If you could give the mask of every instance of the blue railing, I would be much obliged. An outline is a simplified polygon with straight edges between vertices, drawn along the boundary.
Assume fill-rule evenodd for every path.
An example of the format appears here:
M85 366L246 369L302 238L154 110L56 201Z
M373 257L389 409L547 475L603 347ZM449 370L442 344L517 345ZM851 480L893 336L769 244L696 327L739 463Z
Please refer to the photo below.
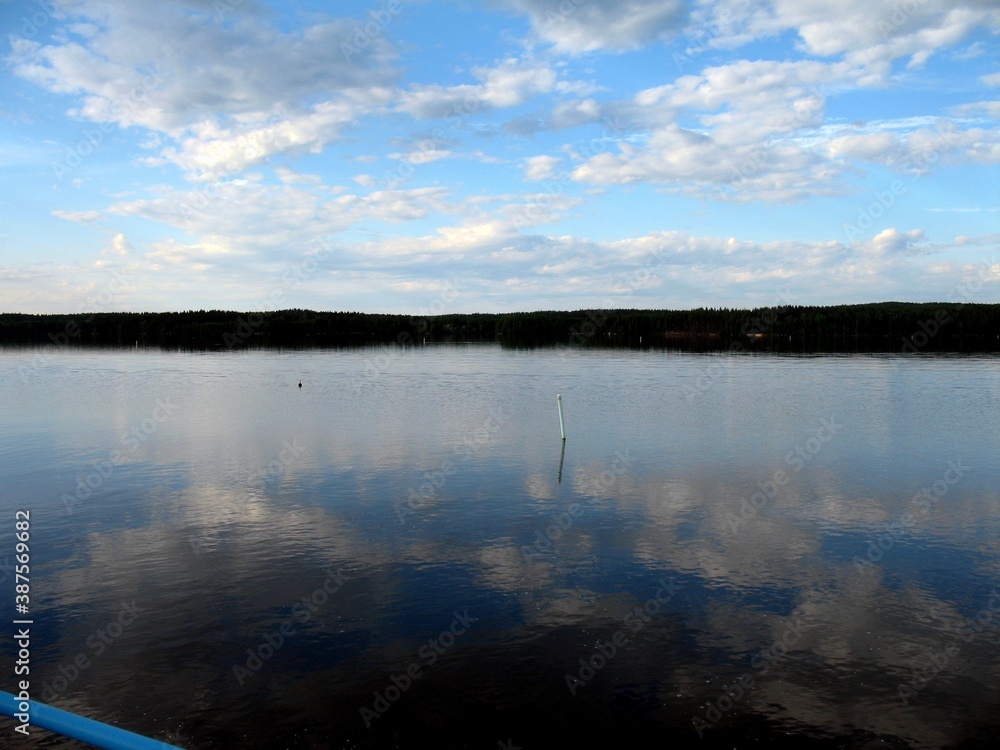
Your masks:
M44 729L88 743L104 750L182 750L176 746L169 744L68 712L34 700L27 701L30 709L26 712L20 710L24 702L19 701L16 696L0 690L0 713L19 721L17 714L29 713L30 719L30 726Z

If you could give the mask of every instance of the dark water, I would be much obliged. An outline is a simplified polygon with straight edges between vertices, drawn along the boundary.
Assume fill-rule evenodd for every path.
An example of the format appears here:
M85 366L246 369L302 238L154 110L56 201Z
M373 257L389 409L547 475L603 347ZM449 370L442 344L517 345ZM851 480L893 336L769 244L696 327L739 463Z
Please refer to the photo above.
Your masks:
M617 747L632 743L670 747L991 747L1000 729L1000 361L995 357L721 357L658 352L515 352L488 346L439 346L410 349L219 353L27 350L0 351L0 561L14 557L14 511L32 511L32 697L187 748L394 748L423 743L445 748ZM2 747L83 747L35 728L26 742L2 719ZM13 619L13 577L3 570L3 623ZM13 689L13 646L2 653L2 689ZM568 439L562 449L555 397L562 393Z

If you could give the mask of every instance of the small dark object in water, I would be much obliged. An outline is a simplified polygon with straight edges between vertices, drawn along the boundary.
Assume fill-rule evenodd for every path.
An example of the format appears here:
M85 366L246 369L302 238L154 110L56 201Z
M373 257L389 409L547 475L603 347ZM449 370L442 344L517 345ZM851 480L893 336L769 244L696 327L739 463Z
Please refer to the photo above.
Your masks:
M301 388L302 388L302 384L301 380L298 384L298 387Z

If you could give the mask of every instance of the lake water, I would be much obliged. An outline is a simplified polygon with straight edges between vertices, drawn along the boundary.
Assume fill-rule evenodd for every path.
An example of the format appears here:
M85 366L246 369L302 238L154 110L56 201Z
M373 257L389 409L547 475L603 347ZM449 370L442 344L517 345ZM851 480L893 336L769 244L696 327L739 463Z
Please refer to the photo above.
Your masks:
M14 560L14 511L31 509L32 697L193 750L197 748L385 748L427 743L442 748L616 747L636 742L674 747L988 747L1000 729L1000 358L993 356L717 356L658 351L506 350L492 345L192 354L134 350L0 350L0 561ZM24 742L3 719L3 747L84 747L36 729ZM3 570L4 623L13 619L13 576ZM3 649L1 687L13 688L13 648ZM562 395L567 439L561 442L555 395Z

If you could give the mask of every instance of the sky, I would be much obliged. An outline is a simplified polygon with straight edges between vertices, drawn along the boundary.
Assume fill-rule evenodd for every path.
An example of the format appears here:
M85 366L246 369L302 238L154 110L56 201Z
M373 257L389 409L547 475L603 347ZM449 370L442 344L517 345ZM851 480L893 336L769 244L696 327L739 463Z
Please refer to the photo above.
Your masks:
M0 70L0 312L53 313L219 309L257 311L295 308L412 314L603 308L667 308L848 304L883 301L1000 303L1000 2L993 0L414 0L277 3L258 0L0 0L4 63Z

